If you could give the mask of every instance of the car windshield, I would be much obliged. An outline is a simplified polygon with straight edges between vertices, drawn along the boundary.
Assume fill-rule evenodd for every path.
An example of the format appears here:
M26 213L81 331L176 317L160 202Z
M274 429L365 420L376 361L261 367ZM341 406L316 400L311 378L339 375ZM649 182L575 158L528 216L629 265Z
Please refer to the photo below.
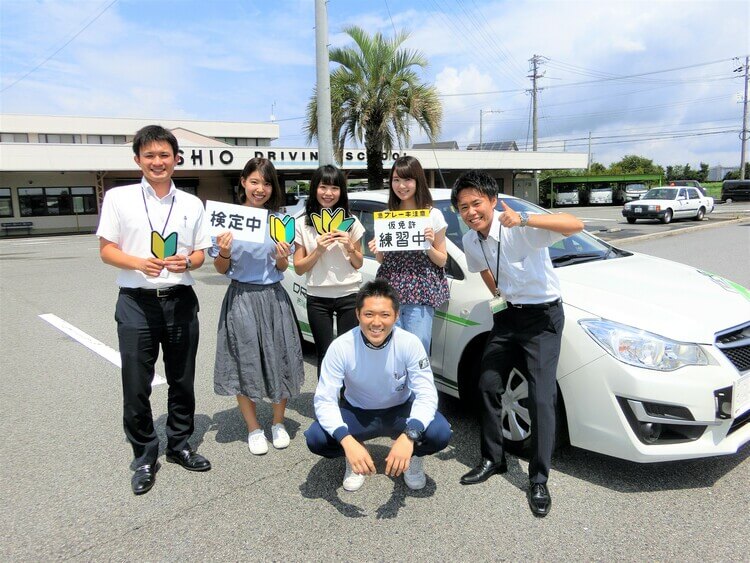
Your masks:
M676 198L678 190L673 188L655 188L649 190L642 199L662 199L671 200Z
M629 254L614 248L584 232L581 232L561 240L549 247L550 256L555 267L588 261L615 258ZM435 200L434 205L441 210L448 224L446 231L447 238L463 251L463 236L469 229L452 206L449 200ZM548 211L522 199L510 198L498 199L497 209L502 210L501 201L505 201L514 211L525 211L531 213L549 213Z

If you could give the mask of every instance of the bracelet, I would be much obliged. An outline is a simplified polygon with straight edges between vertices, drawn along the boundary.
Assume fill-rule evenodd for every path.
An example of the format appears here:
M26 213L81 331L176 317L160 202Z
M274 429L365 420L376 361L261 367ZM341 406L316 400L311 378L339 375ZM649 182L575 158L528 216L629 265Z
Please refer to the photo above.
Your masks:
M218 253L218 256L226 260L230 260L231 258L231 256L227 257L228 256L224 256L220 253Z

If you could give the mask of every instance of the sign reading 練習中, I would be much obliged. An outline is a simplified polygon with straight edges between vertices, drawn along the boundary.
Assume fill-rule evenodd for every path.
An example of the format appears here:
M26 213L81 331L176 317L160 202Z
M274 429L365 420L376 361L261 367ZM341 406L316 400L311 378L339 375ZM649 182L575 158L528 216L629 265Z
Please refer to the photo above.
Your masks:
M428 250L430 245L425 236L424 232L426 228L431 226L430 213L428 209L421 209L417 210L391 211L374 212L374 231L377 250L381 252L416 250Z

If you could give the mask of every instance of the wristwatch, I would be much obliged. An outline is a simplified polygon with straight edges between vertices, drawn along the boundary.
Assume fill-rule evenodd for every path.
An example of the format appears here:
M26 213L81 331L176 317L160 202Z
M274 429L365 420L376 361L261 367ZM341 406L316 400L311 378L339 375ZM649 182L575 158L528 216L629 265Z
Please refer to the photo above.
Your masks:
M415 428L411 428L407 427L404 431L404 433L410 440L416 444L422 441L423 432Z
M520 226L523 227L527 226L529 218L529 217L528 213L524 211L520 211L519 213L520 219Z
M191 270L192 268L192 262L189 256L186 256L186 270Z

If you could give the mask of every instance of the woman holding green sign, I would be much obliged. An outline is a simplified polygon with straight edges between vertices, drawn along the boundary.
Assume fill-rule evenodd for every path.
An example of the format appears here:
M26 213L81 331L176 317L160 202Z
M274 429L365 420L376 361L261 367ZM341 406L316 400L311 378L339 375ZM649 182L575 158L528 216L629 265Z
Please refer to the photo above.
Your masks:
M246 165L241 175L238 198L241 205L269 210L269 225L262 243L234 240L230 231L219 234L208 254L214 258L215 269L232 280L225 295L219 319L214 378L214 391L220 395L235 395L248 430L248 446L251 453L261 455L268 451L267 439L256 415L256 402L266 397L272 401L273 418L271 431L273 447L281 450L289 445L290 439L284 426L285 408L288 399L298 395L304 378L304 369L300 342L290 300L280 283L288 266L291 238L285 236L285 227L292 219L278 213L285 200L272 162L263 158L252 158ZM274 223L281 221L281 228Z
M350 214L347 192L347 183L343 172L332 165L323 165L313 173L304 215L297 224L295 240L294 267L298 275L306 274L307 304L308 321L315 342L318 361L318 378L320 374L320 364L334 337L332 317L336 316L336 334L341 335L357 326L355 300L362 278L358 270L364 264L360 241L365 231L359 220Z

